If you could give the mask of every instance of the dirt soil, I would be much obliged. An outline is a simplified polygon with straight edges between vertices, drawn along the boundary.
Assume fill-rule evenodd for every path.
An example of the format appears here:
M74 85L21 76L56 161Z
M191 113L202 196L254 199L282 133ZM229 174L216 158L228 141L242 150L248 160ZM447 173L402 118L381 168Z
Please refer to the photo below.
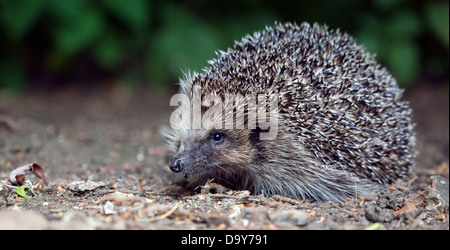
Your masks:
M449 169L449 99L448 86L424 84L419 84L405 93L405 98L411 101L417 126L419 155L415 174L406 181L401 181L386 187L375 197L358 197L342 202L316 202L297 200L279 196L267 197L250 195L247 190L228 190L212 182L193 191L182 187L168 168L168 157L164 148L164 142L159 133L162 126L167 126L172 108L168 105L172 93L147 90L133 93L116 86L88 89L69 87L52 92L33 91L18 97L0 93L0 229L445 229L449 229L448 187ZM29 198L22 197L15 191L17 187L7 180L12 170L29 163L35 163L41 166L49 183L45 185L43 181L31 173L24 178L32 182L34 194L26 188Z

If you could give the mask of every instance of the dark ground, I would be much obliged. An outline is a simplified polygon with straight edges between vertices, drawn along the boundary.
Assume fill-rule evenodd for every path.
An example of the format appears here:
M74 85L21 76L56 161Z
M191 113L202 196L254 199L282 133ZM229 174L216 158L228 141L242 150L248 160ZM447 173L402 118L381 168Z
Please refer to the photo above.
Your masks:
M400 182L388 187L372 199L364 198L349 200L343 203L301 201L278 196L268 198L250 195L244 190L237 191L223 190L212 183L194 192L185 190L172 181L173 174L169 171L162 139L159 135L160 126L169 125L169 116L172 110L169 105L170 93L143 91L133 94L118 87L109 87L86 91L71 87L49 93L34 91L19 97L0 95L0 229L239 229L449 229L448 189L449 167L449 89L440 85L418 84L406 93L406 98L411 101L417 126L419 155L417 159L416 176L411 176L409 183ZM44 187L43 182L32 174L25 177L34 184L35 197L26 199L15 193L7 178L13 169L32 162L39 164L44 169L49 185ZM439 174L445 178L432 177Z

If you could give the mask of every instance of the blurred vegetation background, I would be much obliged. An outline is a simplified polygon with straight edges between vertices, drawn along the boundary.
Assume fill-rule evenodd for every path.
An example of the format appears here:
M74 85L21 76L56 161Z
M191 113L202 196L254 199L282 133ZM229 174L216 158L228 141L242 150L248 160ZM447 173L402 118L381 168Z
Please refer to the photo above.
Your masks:
M207 65L206 61L214 57L217 49L225 50L244 35L274 24L276 20L283 22L289 21L300 23L304 21L326 24L333 29L338 28L353 35L372 52L377 54L378 61L387 66L402 86L407 87L422 80L438 82L448 85L449 53L449 1L389 0L373 0L367 1L353 0L305 1L235 0L219 1L197 0L189 1L163 0L0 0L0 89L19 92L36 88L49 89L68 84L78 84L89 85L110 82L122 84L130 87L149 86L153 88L164 88L177 82L183 71L200 70Z

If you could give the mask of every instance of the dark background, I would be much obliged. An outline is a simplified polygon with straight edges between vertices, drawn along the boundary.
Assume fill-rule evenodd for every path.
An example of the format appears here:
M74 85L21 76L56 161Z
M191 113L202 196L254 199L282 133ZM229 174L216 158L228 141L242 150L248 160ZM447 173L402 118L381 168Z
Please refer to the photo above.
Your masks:
M206 61L214 57L217 50L225 50L244 35L274 24L275 21L300 23L304 21L326 24L332 29L340 29L351 34L370 51L377 54L378 61L387 67L403 87L410 88L419 82L443 85L448 92L449 44L449 1L435 1L381 0L361 1L357 0L303 1L236 0L218 1L197 0L193 1L95 0L0 0L0 91L20 93L39 89L45 91L69 85L89 87L107 84L118 84L134 89L144 86L148 89L164 89L175 84L183 71L194 70L199 71L207 65Z

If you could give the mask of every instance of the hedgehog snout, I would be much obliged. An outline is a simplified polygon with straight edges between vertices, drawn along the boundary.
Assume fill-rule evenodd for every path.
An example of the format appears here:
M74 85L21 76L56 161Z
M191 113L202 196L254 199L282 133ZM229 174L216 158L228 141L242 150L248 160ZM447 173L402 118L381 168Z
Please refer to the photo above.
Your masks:
M177 157L175 157L169 162L169 166L171 170L172 171L176 173L177 173L181 172L184 168L184 163L182 159Z

